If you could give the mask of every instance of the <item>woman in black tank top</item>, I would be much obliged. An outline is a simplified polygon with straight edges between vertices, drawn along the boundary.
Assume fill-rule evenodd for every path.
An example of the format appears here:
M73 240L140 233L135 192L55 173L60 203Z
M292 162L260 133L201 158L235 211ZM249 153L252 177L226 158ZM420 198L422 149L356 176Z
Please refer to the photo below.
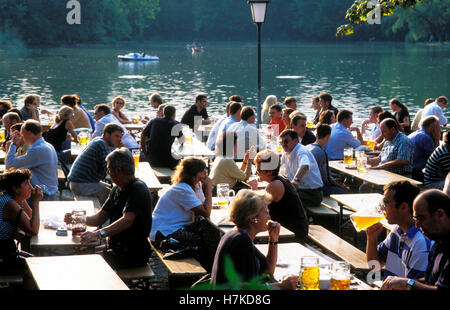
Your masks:
M275 221L279 222L281 225L294 232L296 241L303 243L307 240L308 232L308 220L306 212L294 187L288 179L278 175L280 164L279 155L271 150L266 150L257 154L254 161L257 168L257 172L260 179L269 183L265 190L272 195L272 201L268 206L271 218Z
M56 152L58 153L63 151L62 147L62 143L67 139L67 133L70 132L73 138L73 141L77 142L78 140L77 135L74 130L74 126L72 122L74 116L74 112L71 108L67 106L62 106L58 112L58 114L55 118L55 123L48 131L44 133L43 137L48 143L52 144Z

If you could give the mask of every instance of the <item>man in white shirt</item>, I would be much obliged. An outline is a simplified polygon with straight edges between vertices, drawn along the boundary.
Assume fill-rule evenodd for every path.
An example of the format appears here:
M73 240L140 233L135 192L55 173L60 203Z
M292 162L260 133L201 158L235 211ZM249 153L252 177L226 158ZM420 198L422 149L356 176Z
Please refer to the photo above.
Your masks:
M227 131L234 132L237 134L237 152L236 159L243 159L247 150L249 150L251 146L255 146L258 151L265 149L266 144L264 139L259 133L257 129L254 125L256 119L256 115L254 110L251 106L247 106L242 108L241 113L241 121L234 123L229 127Z
M219 129L224 121L228 118L230 114L229 109L232 102L233 101L229 101L226 105L226 115L224 115L216 122L211 131L209 134L206 144L209 149L213 151L215 150L215 146L218 135L218 133Z
M94 107L94 118L96 121L95 126L95 130L92 135L92 138L101 137L103 133L103 129L107 123L113 123L117 124L122 127L124 133L123 134L122 141L125 147L129 149L139 149L139 145L124 126L120 122L111 112L111 110L108 105L104 104L99 104Z
M281 142L284 152L281 158L281 164L284 169L286 175L296 189L304 207L313 206L319 206L323 198L323 194L322 190L323 184L319 168L313 155L306 147L299 143L298 135L293 129L283 130L280 136Z
M425 107L422 113L422 119L426 118L427 116L434 115L438 117L441 126L446 126L448 122L446 117L445 117L443 113L443 109L447 106L448 102L448 101L447 97L443 96L441 96L436 99L436 101L426 106Z

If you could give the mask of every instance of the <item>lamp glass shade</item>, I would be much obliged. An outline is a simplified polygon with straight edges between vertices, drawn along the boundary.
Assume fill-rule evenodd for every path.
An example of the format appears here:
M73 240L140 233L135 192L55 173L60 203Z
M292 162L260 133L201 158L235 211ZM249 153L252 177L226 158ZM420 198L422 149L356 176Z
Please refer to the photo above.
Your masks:
M251 6L253 22L256 23L264 23L265 20L266 10L267 3L265 2L250 2Z

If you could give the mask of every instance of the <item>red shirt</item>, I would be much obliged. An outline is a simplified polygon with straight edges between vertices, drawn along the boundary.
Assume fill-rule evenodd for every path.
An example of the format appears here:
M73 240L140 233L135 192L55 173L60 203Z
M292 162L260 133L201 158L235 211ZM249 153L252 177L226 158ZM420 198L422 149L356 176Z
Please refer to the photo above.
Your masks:
M275 135L277 136L285 129L285 125L282 118L280 120L273 122L275 121L271 121L269 124L273 129L274 134L275 134L275 130L277 124L278 126L278 134Z

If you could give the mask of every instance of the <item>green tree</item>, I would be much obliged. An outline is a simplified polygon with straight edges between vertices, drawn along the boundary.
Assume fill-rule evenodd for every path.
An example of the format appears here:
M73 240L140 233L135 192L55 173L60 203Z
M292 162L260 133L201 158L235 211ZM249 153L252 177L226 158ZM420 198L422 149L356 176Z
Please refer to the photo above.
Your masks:
M362 22L366 22L368 18L374 14L375 10L373 3L378 1L380 5L380 18L392 15L397 8L410 8L414 7L418 3L423 0L358 0L353 2L353 3L346 13L345 18L349 20L349 24L342 25L337 28L336 36L350 35L354 33L354 25Z

